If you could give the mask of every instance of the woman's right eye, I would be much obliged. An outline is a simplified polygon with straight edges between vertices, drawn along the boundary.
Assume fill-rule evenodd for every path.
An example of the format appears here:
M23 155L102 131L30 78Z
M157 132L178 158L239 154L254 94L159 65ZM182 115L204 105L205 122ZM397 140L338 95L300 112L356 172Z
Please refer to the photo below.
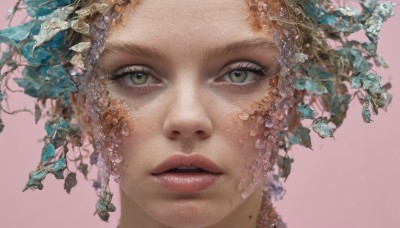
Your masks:
M125 86L132 87L136 87L145 86L149 84L157 82L157 80L151 75L152 73L151 69L147 68L143 66L129 66L116 71L111 77L111 80L118 81Z

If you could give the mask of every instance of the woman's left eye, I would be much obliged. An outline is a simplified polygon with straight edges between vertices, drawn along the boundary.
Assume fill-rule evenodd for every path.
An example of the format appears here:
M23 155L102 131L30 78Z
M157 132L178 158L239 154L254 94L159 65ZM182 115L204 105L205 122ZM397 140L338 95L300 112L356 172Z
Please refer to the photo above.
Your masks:
M234 71L233 71L228 74L229 80L230 80L235 83L241 83L245 82L248 77L249 72L246 70L236 70Z
M234 64L228 66L227 73L222 77L222 81L234 84L245 84L250 83L254 81L259 77L266 76L266 73L265 68L256 64L251 63L247 62L243 62Z

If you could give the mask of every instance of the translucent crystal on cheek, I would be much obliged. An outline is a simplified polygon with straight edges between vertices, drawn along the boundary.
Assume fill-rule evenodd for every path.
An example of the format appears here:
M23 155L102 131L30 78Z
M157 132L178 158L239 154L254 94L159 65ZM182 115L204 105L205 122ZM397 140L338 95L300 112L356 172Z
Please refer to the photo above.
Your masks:
M255 147L258 149L265 149L267 145L267 142L261 139L257 139L255 143Z
M240 119L244 121L247 121L249 119L250 115L248 113L244 112L242 112L239 116Z
M246 199L248 197L248 193L246 192L242 192L241 194L241 198L244 199Z
M268 119L265 121L265 127L268 128L272 128L273 127L273 123L272 120Z
M129 135L129 128L127 124L124 124L121 129L121 135L126 137L127 136Z
M256 136L258 132L258 129L251 129L250 132L250 136Z
M116 152L112 152L114 153L111 153L110 159L113 163L118 164L122 163L123 161L123 157L120 153Z
M263 124L264 122L264 118L260 116L260 117L257 118L257 123L259 124Z

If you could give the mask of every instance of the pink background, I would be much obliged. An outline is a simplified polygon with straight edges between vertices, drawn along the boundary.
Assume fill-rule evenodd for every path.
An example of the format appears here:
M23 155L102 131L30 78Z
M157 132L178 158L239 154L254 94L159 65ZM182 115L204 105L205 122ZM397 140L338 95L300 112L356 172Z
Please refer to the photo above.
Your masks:
M360 105L356 102L351 103L351 109L344 124L335 134L335 139L324 139L314 138L314 151L296 148L290 154L295 160L292 173L285 184L287 193L283 201L277 202L277 208L291 228L348 228L353 227L374 228L378 227L393 228L400 228L400 146L400 83L400 55L399 34L400 16L395 16L384 27L380 41L379 52L385 57L391 68L385 71L379 70L384 76L384 81L392 81L394 99L388 113L382 111L372 124L363 124L360 112ZM35 126L33 116L26 112L13 117L1 115L6 124L4 132L0 136L0 227L14 228L45 227L67 228L72 227L117 227L119 212L112 214L110 223L104 223L93 214L97 198L89 182L84 181L80 175L78 187L72 189L70 196L63 190L63 182L50 177L45 180L45 188L41 191L29 191L21 193L29 173L35 168L38 162L42 145L38 141L44 136L43 122ZM11 108L33 108L32 101L19 94L11 96L12 102ZM2 0L0 17L4 19L5 11L16 1ZM7 25L1 20L0 29ZM117 188L114 184L114 192L117 193ZM398 6L395 11L400 14ZM116 193L115 202L119 199Z

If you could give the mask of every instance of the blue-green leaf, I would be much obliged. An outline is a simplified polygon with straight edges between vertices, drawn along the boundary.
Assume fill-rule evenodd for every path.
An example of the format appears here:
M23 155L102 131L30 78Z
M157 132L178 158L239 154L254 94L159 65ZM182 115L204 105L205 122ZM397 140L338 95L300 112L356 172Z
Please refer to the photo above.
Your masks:
M297 128L293 134L291 133L289 133L288 137L290 146L291 145L294 145L299 144L304 146L307 148L312 148L312 145L310 135L310 129L301 126Z
M30 35L33 24L33 21L30 21L26 23L18 26L12 27L7 28L3 30L0 30L0 43L6 43L13 46L18 46L19 43L24 40Z
M55 149L53 144L51 143L47 143L42 150L41 161L41 163L44 163L55 156Z
M42 190L43 188L43 184L41 183L45 178L47 174L47 171L45 170L37 170L35 171L30 173L29 175L29 179L23 191L27 190L28 188L33 190L37 189Z
M320 117L322 118L315 119L312 125L313 130L322 138L331 137L333 137L333 134L334 130L328 125L328 121L324 118Z
M377 94L382 92L381 85L381 77L378 75L372 72L363 72L353 75L351 78L351 84L352 88L358 89L363 88L364 90L369 92L373 94Z
M362 108L362 116L365 123L370 123L371 121L371 113L369 109L370 103L371 103L371 99L369 95L367 95L364 100L364 102Z
M314 119L314 115L313 111L310 107L309 105L305 105L304 103L299 103L297 107L297 112L301 118L302 119Z

